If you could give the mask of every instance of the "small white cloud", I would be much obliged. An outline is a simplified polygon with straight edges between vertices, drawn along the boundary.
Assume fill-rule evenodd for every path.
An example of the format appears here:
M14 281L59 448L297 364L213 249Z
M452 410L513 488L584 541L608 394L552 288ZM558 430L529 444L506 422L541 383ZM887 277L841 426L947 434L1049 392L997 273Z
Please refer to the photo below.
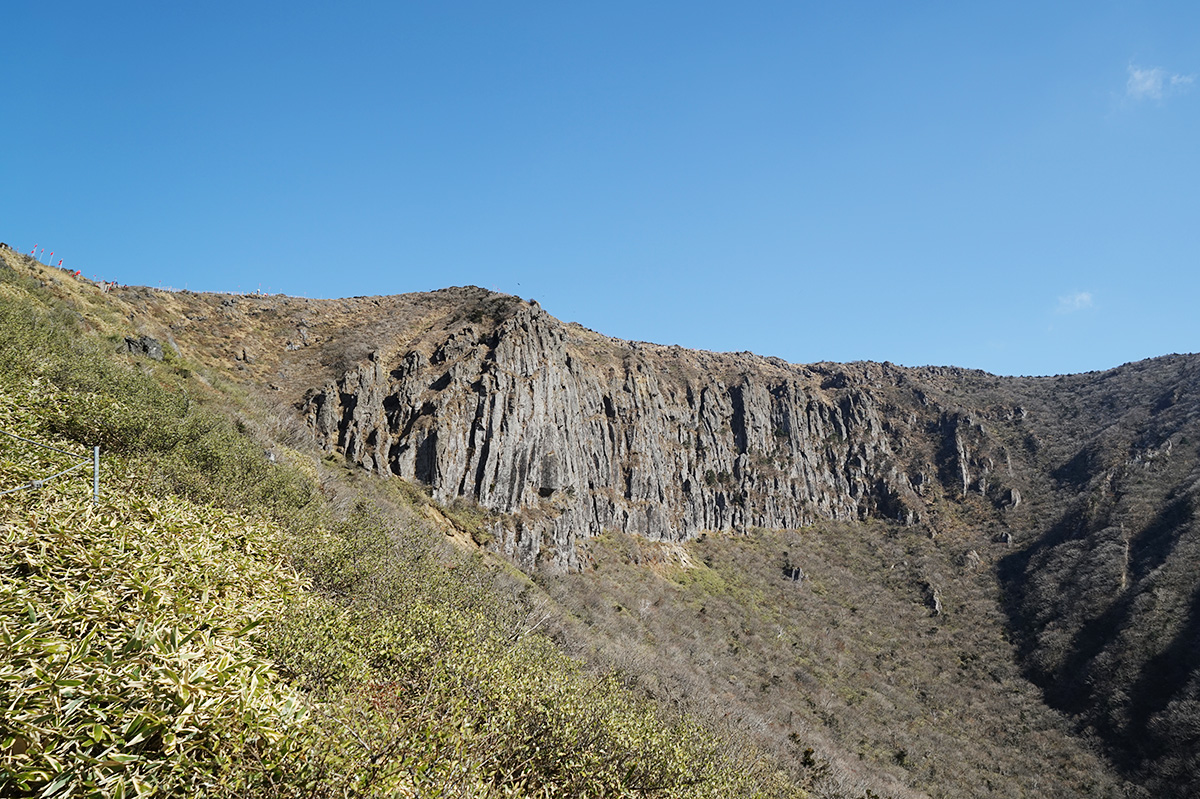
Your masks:
M1161 100L1168 95L1180 93L1188 90L1195 80L1195 76L1170 73L1159 67L1146 68L1129 64L1126 87L1126 96L1133 100L1142 100L1146 99Z
M1134 99L1152 98L1159 100L1162 96L1162 88L1165 71L1159 68L1145 69L1129 65L1128 70L1128 78L1126 86L1126 95Z
M1093 306L1093 295L1089 292L1076 292L1071 294L1060 297L1058 302L1057 313L1062 314L1073 313Z

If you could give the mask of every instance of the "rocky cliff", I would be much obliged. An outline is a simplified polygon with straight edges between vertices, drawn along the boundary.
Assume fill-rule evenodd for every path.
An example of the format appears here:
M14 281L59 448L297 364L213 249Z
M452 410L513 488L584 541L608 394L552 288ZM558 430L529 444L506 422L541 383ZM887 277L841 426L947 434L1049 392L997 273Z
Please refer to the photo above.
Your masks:
M1167 356L1091 374L1010 379L954 368L904 368L882 363L794 365L745 353L719 354L617 340L554 319L533 303L472 288L406 295L336 299L213 295L134 288L94 294L49 276L49 284L129 326L120 348L134 357L181 354L180 375L234 381L279 415L279 430L377 474L425 485L442 503L469 502L493 511L492 545L523 565L586 570L588 549L576 543L611 528L657 540L687 539L707 531L791 528L830 519L844 535L899 537L896 527L852 523L877 518L908 526L908 538L928 536L942 563L999 577L996 606L963 624L1001 624L1028 676L1145 791L1131 796L1200 795L1200 526L1200 356ZM954 598L939 597L938 568L912 575L930 612L954 619Z
M514 300L473 312L439 326L439 337L419 336L405 343L381 341L359 361L308 392L300 405L313 432L326 446L367 469L428 485L440 502L466 498L507 518L494 529L501 549L519 562L579 567L575 540L612 529L656 539L686 539L708 530L801 527L817 519L889 518L911 525L941 497L977 493L999 508L1020 504L1019 479L1007 449L989 434L979 415L934 398L920 371L883 364L797 366L748 354L718 354L611 339L555 319L534 304Z
M906 368L876 363L795 365L746 353L718 354L611 339L555 319L534 304L480 293L459 294L398 338L377 339L304 394L297 406L320 443L366 469L427 485L440 502L471 501L496 513L494 545L519 563L572 570L585 567L578 540L613 529L655 540L687 539L708 531L801 527L818 520L886 519L937 534L950 529L962 546L997 545L1011 632L1029 676L1043 688L1047 701L1093 732L1124 771L1153 792L1180 785L1200 792L1200 637L1196 510L1200 505L1200 357L1168 356L1098 373L1041 378L1005 378L953 368Z

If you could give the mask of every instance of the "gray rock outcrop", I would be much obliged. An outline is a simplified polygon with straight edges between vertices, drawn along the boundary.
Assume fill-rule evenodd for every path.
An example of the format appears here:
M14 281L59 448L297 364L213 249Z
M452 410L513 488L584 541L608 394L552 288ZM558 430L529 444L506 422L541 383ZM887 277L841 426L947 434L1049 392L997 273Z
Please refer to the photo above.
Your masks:
M608 339L556 320L536 306L522 303L495 326L467 320L432 347L396 351L390 359L379 350L306 396L301 406L311 428L324 445L369 470L426 484L441 503L464 497L509 518L495 530L503 552L523 563L548 560L566 568L576 567L575 540L613 529L657 540L690 538L702 531L800 527L819 519L889 518L910 524L919 520L935 483L948 482L958 494L1000 492L986 434L980 422L931 402L914 385L907 370L885 364L800 367L748 354L724 355Z
M154 338L147 336L141 336L136 338L127 336L124 340L125 347L125 351L134 354L142 355L157 361L161 361L164 357L164 353L162 345L160 341Z

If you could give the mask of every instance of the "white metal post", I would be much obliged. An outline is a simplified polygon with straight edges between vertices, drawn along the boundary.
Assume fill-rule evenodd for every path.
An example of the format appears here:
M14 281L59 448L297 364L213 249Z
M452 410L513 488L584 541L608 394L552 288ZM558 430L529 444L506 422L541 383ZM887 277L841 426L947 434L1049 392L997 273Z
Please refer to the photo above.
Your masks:
M100 446L94 446L93 451L93 505L98 504L99 494L99 476L100 450Z

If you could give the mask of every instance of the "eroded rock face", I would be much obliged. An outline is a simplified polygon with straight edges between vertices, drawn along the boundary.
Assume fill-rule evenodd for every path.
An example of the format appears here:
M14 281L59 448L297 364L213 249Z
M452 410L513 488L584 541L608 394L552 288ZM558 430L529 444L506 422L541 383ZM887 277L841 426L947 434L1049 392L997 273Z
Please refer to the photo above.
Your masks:
M312 428L325 445L367 469L427 484L440 502L465 497L513 519L495 530L506 554L524 564L547 559L567 568L576 567L574 541L612 528L652 539L686 539L706 530L800 527L817 519L889 518L909 523L919 520L928 497L948 484L956 493L1011 494L992 475L997 471L982 424L927 400L905 369L877 364L805 368L751 355L723 355L607 339L554 319L535 305L522 304L496 325L467 322L426 353L416 348L389 358L378 353L308 395L302 407Z

